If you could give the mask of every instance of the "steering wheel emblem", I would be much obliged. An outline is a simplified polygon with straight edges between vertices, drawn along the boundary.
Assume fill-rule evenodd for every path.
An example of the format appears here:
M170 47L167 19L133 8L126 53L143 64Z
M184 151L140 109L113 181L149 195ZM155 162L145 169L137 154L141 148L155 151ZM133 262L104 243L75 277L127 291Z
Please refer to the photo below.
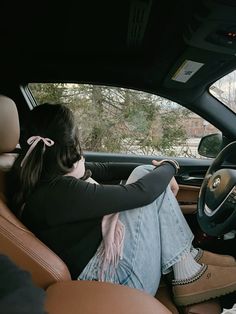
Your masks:
M212 186L213 189L215 189L219 186L221 181L219 177L218 177L214 179Z

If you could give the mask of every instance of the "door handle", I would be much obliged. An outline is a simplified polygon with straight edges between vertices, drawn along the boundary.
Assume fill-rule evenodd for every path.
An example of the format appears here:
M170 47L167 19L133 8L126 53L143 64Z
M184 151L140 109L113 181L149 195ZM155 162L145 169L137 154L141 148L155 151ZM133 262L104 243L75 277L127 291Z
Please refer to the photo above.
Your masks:
M183 182L194 181L201 181L205 178L204 177L196 176L197 177L191 176L182 176L181 179Z

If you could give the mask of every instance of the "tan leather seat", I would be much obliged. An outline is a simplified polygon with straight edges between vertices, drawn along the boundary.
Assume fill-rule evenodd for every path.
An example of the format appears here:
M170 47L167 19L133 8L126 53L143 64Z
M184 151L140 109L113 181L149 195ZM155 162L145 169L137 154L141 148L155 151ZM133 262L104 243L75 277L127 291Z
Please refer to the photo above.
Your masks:
M12 213L6 205L4 191L4 178L5 174L2 169L0 172L0 253L7 255L21 268L30 272L33 280L39 287L47 288L46 307L49 314L58 314L62 313L79 314L108 314L112 313L126 314L124 313L147 314L170 314L171 312L156 299L138 290L122 286L105 283L95 282L72 281L67 267L62 260L47 247L28 230ZM4 96L0 96L0 153L8 152L15 148L19 137L19 127L18 116L15 104L12 100Z
M103 283L92 281L85 281L77 282L74 281L70 282L60 282L49 287L47 291L46 310L51 314L63 314L67 313L74 314L133 314L162 314L173 313L164 306L153 297L145 293L138 290L123 286L109 283Z

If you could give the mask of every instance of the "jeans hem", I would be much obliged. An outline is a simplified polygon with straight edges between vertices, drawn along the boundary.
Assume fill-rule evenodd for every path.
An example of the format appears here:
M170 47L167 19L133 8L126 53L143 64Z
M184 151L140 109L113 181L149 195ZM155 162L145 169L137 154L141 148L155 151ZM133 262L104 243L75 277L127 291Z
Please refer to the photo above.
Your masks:
M186 245L182 250L180 253L176 254L176 256L174 257L162 266L162 274L164 275L168 273L169 273L170 270L168 269L170 268L175 264L180 261L183 257L185 255L190 252L190 250L192 246L192 242L194 238L194 236L192 236Z

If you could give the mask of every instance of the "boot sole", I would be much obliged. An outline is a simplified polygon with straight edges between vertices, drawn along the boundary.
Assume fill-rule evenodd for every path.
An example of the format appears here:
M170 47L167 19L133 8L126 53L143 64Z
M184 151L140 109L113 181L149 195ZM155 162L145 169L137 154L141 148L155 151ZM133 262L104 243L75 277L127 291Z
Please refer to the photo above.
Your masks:
M193 304L198 303L219 297L233 292L236 291L236 283L233 283L233 284L223 287L217 289L213 289L210 291L206 291L201 293L193 294L187 294L180 296L174 296L175 303L179 306L184 306Z

